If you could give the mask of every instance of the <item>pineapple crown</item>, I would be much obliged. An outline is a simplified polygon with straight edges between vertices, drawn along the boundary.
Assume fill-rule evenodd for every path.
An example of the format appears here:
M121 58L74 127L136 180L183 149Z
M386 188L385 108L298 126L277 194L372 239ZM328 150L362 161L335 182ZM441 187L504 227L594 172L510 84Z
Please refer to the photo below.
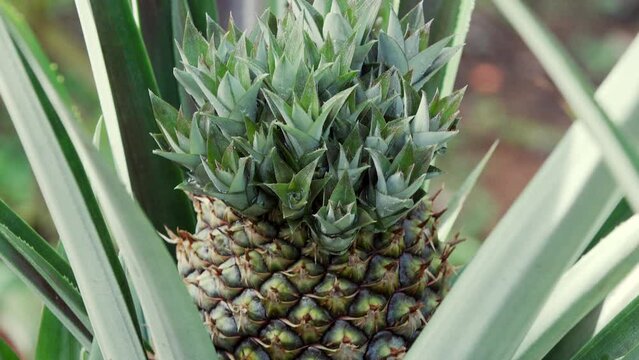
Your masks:
M183 43L178 47L184 68L175 70L175 76L194 104L193 115L187 118L188 109L177 110L151 93L154 112L162 133L155 136L160 148L156 153L185 167L189 177L180 187L185 191L219 198L244 216L254 218L276 215L293 227L306 226L321 248L331 253L341 253L348 249L361 229L384 232L424 199L426 181L440 172L431 164L434 157L445 149L445 143L456 133L463 90L443 98L435 91L428 97L429 81L460 48L449 46L450 38L429 43L430 23L425 22L421 3L400 20L386 0L318 0L311 4L304 0L292 0L284 17L278 20L268 11L258 19L258 25L251 32L241 32L231 20L226 31L209 18L206 38L198 32L191 21L187 19Z

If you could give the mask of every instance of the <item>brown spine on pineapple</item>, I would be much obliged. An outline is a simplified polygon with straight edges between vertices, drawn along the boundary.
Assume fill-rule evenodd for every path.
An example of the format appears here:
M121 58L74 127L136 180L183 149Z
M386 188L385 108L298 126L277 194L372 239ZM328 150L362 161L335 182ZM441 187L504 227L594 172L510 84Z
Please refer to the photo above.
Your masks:
M304 228L290 229L287 225L263 221L257 223L241 216L218 199L193 195L198 220L195 234L182 231L171 235L177 246L178 267L220 354L230 359L400 359L422 329L444 294L451 268L446 260L455 244L441 245L436 235L437 217L427 203L422 203L388 232L375 234L361 231L353 247L341 256L328 255L318 250Z

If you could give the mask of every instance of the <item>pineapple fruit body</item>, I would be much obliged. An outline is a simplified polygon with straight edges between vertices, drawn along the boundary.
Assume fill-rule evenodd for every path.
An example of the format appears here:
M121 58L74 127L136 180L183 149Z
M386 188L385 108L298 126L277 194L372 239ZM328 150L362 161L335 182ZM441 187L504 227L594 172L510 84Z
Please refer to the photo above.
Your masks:
M177 244L178 266L218 349L230 359L397 359L403 356L444 294L450 248L437 239L437 216L432 212L427 183L440 172L433 164L435 157L445 152L447 141L457 133L462 90L443 97L431 81L459 49L448 45L451 39L432 39L421 4L400 19L393 11L389 0L291 0L285 17L278 19L266 12L252 31L242 32L231 23L226 31L211 20L204 36L188 20L179 52L183 66L175 70L176 78L190 98L179 111L153 94L151 100L162 133L154 135L159 147L156 153L185 167L187 180L178 187L193 198L199 222L193 234L181 230L171 236Z
M231 359L400 359L423 327L443 295L446 280L450 270L446 260L453 247L441 245L436 236L437 214L432 213L427 202L423 202L408 215L385 233L360 232L352 247L342 255L332 255L322 252L303 229L292 230L275 217L257 222L243 217L220 200L211 197L193 196L198 221L195 233L181 232L172 235L177 244L178 266L192 296L200 309L204 321L218 350Z

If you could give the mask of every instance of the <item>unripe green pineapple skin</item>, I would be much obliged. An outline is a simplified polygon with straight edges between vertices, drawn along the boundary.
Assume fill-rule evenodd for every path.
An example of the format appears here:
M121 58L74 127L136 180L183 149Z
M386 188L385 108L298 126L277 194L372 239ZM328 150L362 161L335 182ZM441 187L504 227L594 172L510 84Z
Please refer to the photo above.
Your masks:
M446 260L453 247L441 245L436 236L437 214L433 214L427 201L422 203L386 233L360 233L353 246L343 255L315 254L318 250L309 242L294 241L308 237L301 228L295 235L274 218L258 222L245 218L218 199L197 195L193 198L198 218L196 230L193 234L183 231L171 235L177 246L178 266L190 293L196 302L215 345L226 359L398 359L403 356L442 298L451 269Z
M197 216L197 228L192 232L181 230L169 233L176 244L178 268L221 355L230 359L402 359L445 293L450 267L447 262L453 245L440 243L437 234L437 218L427 191L430 179L441 173L432 162L446 150L446 142L458 133L459 111L463 90L442 97L430 80L459 49L447 46L451 39L432 39L421 4L400 19L387 0L291 0L285 17L277 20L267 11L252 30L243 33L231 22L227 31L209 20L207 35L201 35L188 20L179 52L183 64L174 74L189 98L179 110L152 94L150 99L162 133L154 135L159 147L155 153L185 167L187 180L178 187L192 197Z

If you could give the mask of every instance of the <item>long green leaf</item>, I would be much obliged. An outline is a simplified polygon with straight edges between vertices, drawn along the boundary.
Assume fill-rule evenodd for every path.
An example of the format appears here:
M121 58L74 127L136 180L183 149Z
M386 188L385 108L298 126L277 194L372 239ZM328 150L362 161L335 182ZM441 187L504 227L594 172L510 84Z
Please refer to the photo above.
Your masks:
M57 79L57 74L49 67L50 62L22 15L17 12L10 4L3 0L0 3L0 14L7 23L13 39L23 55L27 54L32 66L39 66L46 76L51 79L50 83L56 90L64 104L71 107L71 99L65 87ZM70 140L64 129L54 114L54 111L47 102L44 109L50 117L52 126L59 143L62 144L62 150L76 178L94 224L103 244L110 244L111 240L106 224L101 216L99 207L73 147L69 145ZM2 212L9 217L0 218L0 223L5 223L11 230L24 239L40 253L49 259L55 259L53 252L48 246L39 246L36 239L32 242L30 241L33 233L29 226L9 211ZM53 260L52 264L64 276L70 279L75 284L73 273L68 268L68 263ZM108 246L108 254L112 262L116 259L115 250ZM124 273L115 271L120 285L125 282ZM66 263L67 268L63 268Z
M172 9L171 0L135 0L137 3L139 25L147 52L150 59L155 77L157 81L159 93L163 99L171 104L175 107L179 107L180 103L180 99L177 82L173 74L173 69L175 66L175 56L174 52L175 48L174 36L171 25Z
M94 342L90 348L90 351L87 360L103 360L103 357L98 345L97 342Z
M64 104L70 106L70 98L66 89L57 79L57 74L49 67L50 62L25 20L13 7L4 1L0 1L0 15L6 22L11 33L12 38L23 56L27 57L31 67L38 67L50 79L50 83L55 89ZM43 105L55 133L57 139L61 146L65 156L77 181L86 204L89 209L89 213L104 244L110 244L110 236L100 212L98 204L94 196L76 153L62 125L57 118L49 103L45 101ZM3 219L3 223L10 221L18 227L19 219ZM119 283L124 283L124 274L120 271L118 278ZM64 275L73 280L73 275L67 271ZM109 256L115 259L115 252L111 250ZM18 231L17 236L25 236L24 232ZM24 230L28 225L24 224L19 227ZM41 89L37 88L36 90L41 96ZM44 247L38 251L47 251ZM15 229L9 226L14 231Z
M48 360L52 359L61 360L77 360L81 351L82 346L70 332L63 323L59 321L53 313L47 308L43 308L39 331L38 340L36 351L35 360Z
M639 79L639 74L636 70L636 65L639 61L639 36L637 36L626 53L598 91L597 98L601 104L612 117L624 120L620 124L627 134L639 134ZM548 358L561 360L569 358L586 342L599 331L634 298L639 294L639 289L636 285L636 279L639 274L639 268L632 272L606 299L598 308L594 310L569 332L553 350ZM595 157L594 161L599 163L593 171L593 175L584 174L584 176L597 176L606 175L597 183L584 190L583 196L602 192L608 195L610 199L618 204L621 198L621 193L599 157ZM588 136L582 135L584 140L574 144L573 150L596 146ZM594 202L591 206L591 212L601 212L600 203ZM587 224L594 218L586 215L582 220L582 224ZM572 126L582 128L581 123ZM584 135L586 130L580 130ZM575 178L574 181L583 181ZM599 233L600 229L594 231Z
M206 34L207 26L207 14L211 19L218 20L217 0L187 0L191 16L196 27L201 33Z
M119 173L125 184L130 183L133 194L158 230L163 230L164 226L190 228L193 224L192 210L184 194L173 189L181 182L181 174L174 165L152 154L157 145L149 134L158 132L148 95L149 90L158 93L158 89L152 72L149 60L133 18L130 3L126 0L103 1L99 0L75 0L89 54L114 158Z
M123 186L108 169L92 147L81 135L79 131L70 129L71 135L77 147L103 209L105 215L130 272L131 280L134 285L150 329L158 358L167 359L216 359L215 353L210 339L203 326L192 301L187 293L170 256L162 241L142 211L127 194ZM67 124L71 129L74 124Z
M639 321L639 297L634 300L620 313L600 332L579 351L571 360L608 359L620 359L622 358L630 360L636 359L637 349L639 346L639 328L637 324Z
M135 0L138 11L138 20L146 49L153 67L154 74L158 84L159 92L164 100L170 103L175 107L179 107L181 103L178 84L173 74L173 70L179 62L179 55L176 50L175 41L181 42L184 25L184 21L188 12L199 31L206 34L206 16L217 19L217 5L215 0L193 0L189 1L185 0Z
M119 285L130 312L134 309L132 300L129 293L124 273L120 267L107 227L80 161L70 140L55 111L39 86L35 86L36 93L40 96L41 103L52 127L58 142L72 171L98 235L114 272ZM70 100L67 90L57 79L57 74L49 67L50 62L24 19L13 7L2 1L0 5L0 14L7 23L14 42L21 51L21 55L29 63L28 68L38 69L44 77L49 79L48 83L59 96L61 104L69 106ZM74 281L72 273L62 271L59 266L57 271L61 271L62 275ZM19 231L17 236L25 236L25 233ZM45 248L35 247L39 251L47 250ZM29 76L33 77L34 75L29 69ZM51 259L53 256L44 256ZM25 238L29 242L29 236ZM31 247L36 245L30 243Z
M579 256L621 199L621 193L603 161L601 152L580 122L574 124L524 191L486 240L471 264L467 267L409 352L409 356L429 356L436 358L474 359L478 358L501 359L511 356L527 331L542 304L563 271ZM608 113L627 133L639 133L639 73L635 70L639 59L639 36L600 89L596 96Z
M589 341L598 334L619 314L635 299L639 296L639 284L636 282L639 277L639 265L635 267L620 284L615 287L606 297L606 299L602 302L577 324L552 350L545 358L549 360L560 360L569 359L581 349Z
M40 296L48 308L58 317L80 342L90 345L92 336L89 323L79 291L49 263L32 249L28 243L14 234L4 225L0 225L0 258L14 273Z
M115 275L118 283L128 307L130 313L134 313L134 307L123 270L119 265L116 252L111 241L110 235L86 175L69 137L57 114L56 110L44 93L43 89L34 79L36 75L33 71L38 72L38 76L48 79L47 84L58 96L60 106L70 105L68 94L65 87L57 79L57 74L49 67L50 62L23 18L9 6L2 2L1 13L2 17L7 20L15 44L21 51L20 55L24 60L28 74L34 82L33 85L55 134L78 185L89 213ZM73 279L73 275L68 272L61 272L66 277ZM109 150L107 147L104 152L110 156Z
M179 62L179 55L176 50L175 41L181 42L187 12L200 32L206 33L206 16L217 19L217 5L215 0L163 0L135 0L138 11L138 19L145 46L149 56L162 98L177 108L183 102L176 79L173 75L173 70Z
M628 203L624 199L620 201L611 213L587 247L584 251L584 253L588 252L591 249L601 240L611 232L615 228L622 223L628 219L633 215L633 211Z
M49 63L49 60L40 46L38 40L25 19L24 15L20 14L18 10L10 3L6 0L0 0L0 14L10 26L10 30L13 36L21 39L21 43L29 46L34 57L41 63ZM71 106L71 98L66 88L59 81L55 81L54 85L67 106ZM51 77L52 79L56 79L58 74L54 72L53 67L49 66L45 70Z
M14 212L9 207L5 202L0 199L0 225L3 225L16 236L22 239L24 243L30 247L33 251L41 257L61 276L67 279L70 285L77 286L77 284L71 268L66 260L64 259L38 234L23 220Z
M440 40L452 35L453 38L449 46L455 47L464 45L470 26L471 19L475 4L475 0L446 0L441 3L434 19L431 32L432 42ZM461 49L452 57L441 71L437 73L430 83L429 93L433 93L435 89L439 89L440 93L445 96L450 94L454 89L455 82L462 55ZM426 1L427 7L429 2Z
M449 202L446 210L440 219L440 224L438 228L438 236L441 241L447 241L450 235L454 225L461 211L468 196L474 187L482 172L495 150L498 144L498 141L496 141L468 176L459 189L451 199Z
M214 349L191 300L187 293L170 256L163 243L142 211L127 194L124 187L109 170L90 144L69 118L65 124L82 160L118 246L130 272L131 281L134 285L150 329L157 356L164 359L215 359Z
M632 269L639 261L639 214L618 227L583 257L561 278L537 317L530 330L519 347L514 358L535 360L541 358L582 318L598 304Z
M639 357L639 344L637 344L636 342L631 345L635 346L629 351L626 354L623 358L623 359L628 360L638 359ZM618 338L614 340L619 340Z
M57 318L52 311L44 307L42 313L36 349L35 360L45 360L53 358L60 360L77 360L82 350L82 345L67 328L64 323ZM62 260L66 261L66 255L61 244L59 244L56 254L58 254Z
M535 55L559 89L577 116L585 125L602 150L604 158L617 182L623 190L629 203L635 211L639 211L639 153L636 146L630 140L609 118L605 112L594 99L594 92L586 77L562 47L557 39L545 28L525 5L520 0L493 0L496 6L509 21Z
M120 257L121 262L124 269L127 274L127 279L129 279L130 288L132 288L132 295L133 301L136 311L137 319L142 339L145 344L151 344L152 342L150 335L150 330L145 318L144 313L141 306L139 297L136 292L134 284L130 282L131 277L122 257Z
M93 146L79 129L71 114L50 84L49 79L40 72L36 72L38 78L58 113L81 159L125 263L130 274L130 281L134 286L151 332L155 352L158 358L167 359L215 359L216 355L211 341L185 288L169 253L153 227L140 208L128 194L123 186L100 157ZM112 357L103 343L98 342L105 358L133 358L131 357Z
M14 269L20 277L33 287L46 298L47 303L65 323L72 327L78 338L84 341L92 337L91 327L75 278L69 265L53 248L9 208L4 202L0 200L0 240L3 251L0 255L10 267Z
M5 22L0 20L0 47L3 51L3 55L0 59L0 92L10 114L44 196L59 234L64 243L89 315L95 335L102 346L112 358L121 358L142 359L144 355L127 304L127 296L123 291L114 270L119 268L119 264L113 264L107 250L110 244L104 243L94 222L80 185L57 138L56 133L38 96L38 91L33 85L8 32Z
M17 356L13 350L4 340L0 338L0 359L5 360L19 360L18 356Z

